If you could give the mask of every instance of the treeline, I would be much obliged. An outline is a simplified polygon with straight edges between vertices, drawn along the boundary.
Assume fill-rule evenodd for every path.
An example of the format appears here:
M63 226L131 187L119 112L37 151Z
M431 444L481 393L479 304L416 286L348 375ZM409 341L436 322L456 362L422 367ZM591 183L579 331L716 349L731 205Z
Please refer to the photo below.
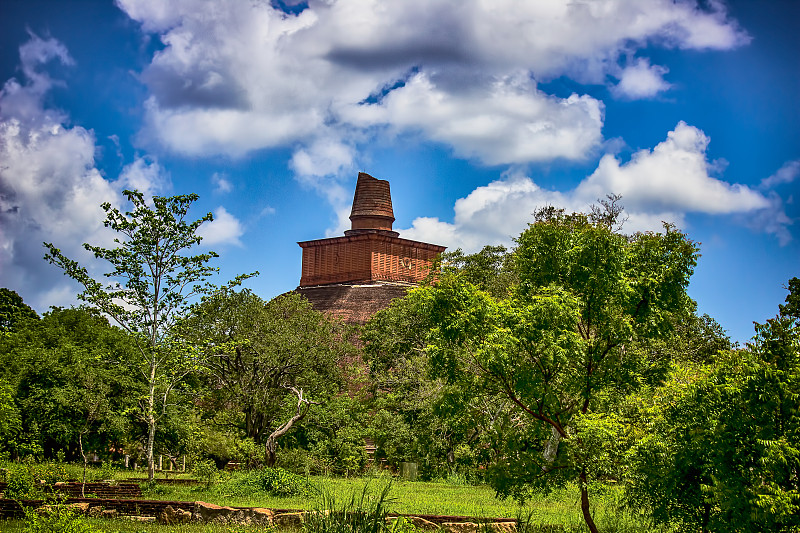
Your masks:
M446 253L425 283L357 329L325 317L293 292L268 302L233 283L218 288L204 283L209 270L191 270L214 258L211 254L172 261L168 279L177 280L164 306L153 305L154 276L131 265L154 263L155 236L183 234L180 251L192 246L196 225L181 222L193 197L157 198L153 208L130 192L135 209L124 214L108 207L109 219L127 234L121 251L93 250L116 267L117 287L100 287L50 244L50 259L84 284L83 299L93 307L51 310L39 319L12 291L0 290L0 452L11 458L30 456L84 460L88 450L114 459L124 452L152 463L152 452L249 465L278 465L302 473L355 474L368 466L365 438L375 444L373 467L415 461L423 478L457 477L465 481L490 483L500 495L523 500L533 493L574 483L589 531L597 531L592 516L592 496L612 484L623 489L627 505L658 521L691 531L796 531L800 517L800 278L789 280L786 300L745 347L734 346L714 319L699 315L686 290L698 257L698 246L669 224L661 233L623 234L617 197L603 201L588 215L550 208L539 210L512 250L490 246L475 254ZM180 292L189 278L203 289Z

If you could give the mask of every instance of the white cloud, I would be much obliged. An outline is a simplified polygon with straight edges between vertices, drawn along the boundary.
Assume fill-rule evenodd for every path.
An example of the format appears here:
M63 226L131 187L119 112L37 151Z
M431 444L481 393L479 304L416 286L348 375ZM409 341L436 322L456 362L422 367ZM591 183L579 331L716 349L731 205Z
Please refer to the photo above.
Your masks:
M564 100L541 92L535 82L566 75L582 83L604 83L608 75L620 77L619 92L633 98L651 95L666 89L662 67L650 66L646 58L620 72L619 61L653 45L691 49L728 49L746 43L749 38L727 14L723 6L713 1L703 10L692 0L599 0L592 2L519 2L508 0L407 0L402 2L314 0L298 15L288 14L266 2L209 2L201 0L117 0L118 5L146 31L158 33L165 47L157 52L141 77L153 94L146 104L148 127L144 136L176 152L193 155L224 154L238 156L264 147L299 146L291 165L301 174L330 173L349 163L346 153L326 154L319 147L368 142L372 133L414 129L427 139L451 145L456 154L495 165L560 158L579 159L599 146L603 106L591 97L576 95Z
M44 261L43 241L52 242L67 256L87 266L92 274L99 276L101 264L81 246L85 241L104 246L113 246L113 231L103 226L105 213L100 206L106 201L118 207L122 201L121 188L137 188L148 193L156 192L169 184L157 162L141 157L125 167L117 180L112 182L104 178L95 165L96 142L93 132L77 125L69 126L69 119L63 112L46 107L43 102L48 91L61 83L50 78L43 66L55 59L68 65L73 63L64 45L53 39L44 40L32 34L30 40L19 48L24 80L9 79L0 91L0 285L11 288L21 294L28 304L42 312L52 305L68 305L76 302L77 285L63 276L59 270Z
M93 132L78 126L64 127L64 114L43 107L42 100L47 91L58 83L41 70L41 66L55 58L70 65L69 55L61 43L53 39L43 40L33 34L30 40L20 48L25 85L14 79L7 81L0 92L0 278L0 284L17 290L29 304L40 310L46 309L49 305L65 303L60 296L56 301L49 300L47 294L65 294L65 278L52 276L55 270L43 261L43 240L53 242L69 256L92 264L91 257L80 245L86 241L110 244L110 235L102 223L105 215L99 205L107 201L118 203L119 194L94 166L95 141Z
M213 213L214 217L212 221L203 223L198 229L197 234L202 237L202 245L211 246L220 244L225 245L243 246L239 238L244 232L242 225L238 219L227 211L223 206L219 206Z
M701 130L681 122L668 134L667 139L651 150L642 150L634 154L630 161L622 163L611 155L604 156L595 171L572 190L559 192L542 189L529 177L520 172L508 172L501 179L476 189L455 203L453 223L430 218L417 218L410 229L400 230L403 237L431 242L472 252L487 244L511 245L512 241L533 219L532 215L537 209L550 205L573 211L587 211L592 204L610 194L621 194L628 218L624 228L626 232L660 230L662 220L673 223L680 227L685 226L687 214L696 213L715 215L747 215L747 226L775 235L784 245L791 237L786 227L792 222L787 218L777 197L768 197L743 185L731 185L709 174L714 165L707 160L706 151L709 140Z
M681 121L673 131L669 132L666 140L658 144L652 151L646 149L635 153L629 162L621 163L613 156L607 155L602 158L596 171L578 187L576 193L585 198L598 198L610 193L621 194L627 205L651 212L678 208L682 211L700 212L718 214L745 212L768 207L769 203L760 193L742 185L732 185L710 176L711 164L707 161L706 152L709 138L700 130Z
M233 185L229 179L226 173L214 172L211 177L211 181L214 186L214 194L225 194L231 192L233 189Z
M777 171L772 175L762 180L759 186L762 189L771 189L777 186L790 183L797 179L800 174L800 160L787 161L778 171Z
M118 179L114 184L121 190L136 190L143 193L146 198L163 192L170 188L170 180L168 175L158 163L150 158L144 157L136 157L134 161L124 167Z
M353 147L333 139L316 139L309 147L297 149L290 160L290 166L295 173L300 176L321 176L341 174L345 170L350 170L354 157L354 151Z
M649 60L641 58L631 65L626 66L621 72L619 76L619 81L616 85L612 87L612 93L621 98L634 99L650 98L669 89L671 85L662 78L669 71L666 67L655 65L650 65Z
M392 91L379 104L351 106L343 115L351 123L364 126L390 124L396 128L423 132L425 137L452 146L457 155L491 164L521 163L561 158L570 159L582 159L602 142L603 104L594 98L574 94L566 99L549 96L538 90L534 81L523 73L495 80L486 87L477 87L461 92L442 90L426 73L419 73L407 82L404 87Z

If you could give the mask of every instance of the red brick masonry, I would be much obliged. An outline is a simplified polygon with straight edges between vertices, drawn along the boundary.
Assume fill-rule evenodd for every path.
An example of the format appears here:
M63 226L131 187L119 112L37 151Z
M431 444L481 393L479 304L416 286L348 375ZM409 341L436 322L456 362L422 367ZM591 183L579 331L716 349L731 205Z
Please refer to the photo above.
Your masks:
M403 282L416 284L423 280L430 270L432 262L436 256L446 249L442 246L393 237L379 232L371 232L355 235L307 241L297 243L303 248L302 269L300 287L350 282L367 283L378 281Z

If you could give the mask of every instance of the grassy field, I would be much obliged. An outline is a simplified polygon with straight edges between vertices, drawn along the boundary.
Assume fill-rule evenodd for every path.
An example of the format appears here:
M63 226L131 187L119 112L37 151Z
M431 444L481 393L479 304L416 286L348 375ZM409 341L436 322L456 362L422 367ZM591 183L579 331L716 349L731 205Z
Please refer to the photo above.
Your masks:
M475 486L428 482L407 482L392 480L391 497L391 511L405 514L428 514L485 517L515 517L521 512L532 512L543 519L552 519L580 517L577 490L558 491L545 498L538 499L521 508L511 500L499 500L492 489L484 485ZM284 497L274 496L260 491L243 494L230 483L219 483L209 488L198 486L157 485L144 493L146 498L151 499L190 501L201 500L221 505L262 507L284 509L312 509L317 504L314 494L329 493L344 495L362 491L366 484L377 489L390 481L385 479L363 478L336 478L311 476L309 481L313 489L313 495L306 497L298 496Z
M142 483L144 499L191 501L200 500L220 505L282 509L320 509L322 495L334 495L337 501L344 501L352 494L361 493L366 485L368 491L376 493L391 482L387 509L393 513L444 515L495 518L510 518L527 517L530 527L527 533L564 531L575 532L584 530L577 489L573 485L545 496L535 496L521 508L512 500L498 500L491 488L484 485L472 485L443 482L408 482L384 476L353 478L309 477L308 481L312 489L308 496L279 497L236 483L246 474L240 473L225 473L220 481L210 486L200 485L171 485ZM640 516L621 509L618 489L611 487L593 496L594 514L601 531L619 533L667 531L650 525ZM240 526L225 526L213 527L206 525L164 526L118 520L95 520L90 521L97 531L113 533L190 533L204 531L219 533L252 531L259 532L259 528L244 528ZM23 532L21 521L0 522L0 531ZM130 472L116 472L114 477L118 479L130 477ZM541 526L557 526L552 530Z

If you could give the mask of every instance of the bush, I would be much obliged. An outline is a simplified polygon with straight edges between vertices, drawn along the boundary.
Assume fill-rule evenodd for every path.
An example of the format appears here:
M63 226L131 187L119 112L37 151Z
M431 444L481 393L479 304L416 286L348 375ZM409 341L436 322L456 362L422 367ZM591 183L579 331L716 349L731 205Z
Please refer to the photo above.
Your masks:
M196 461L192 467L193 476L199 480L205 483L206 487L210 487L219 477L219 472L214 461L210 460L204 460L200 461Z
M116 472L115 468L110 460L106 460L102 462L100 469L96 470L94 475L92 476L95 481L100 481L113 480Z
M33 477L24 469L18 468L8 472L7 477L7 486L4 492L5 498L17 500L31 499L40 494L41 488L34 481Z
M254 490L265 492L275 496L307 496L311 494L311 488L306 479L303 477L280 468L264 468L256 470L250 470L234 478L226 488L226 492L233 492L233 494L249 494Z
M66 506L58 504L44 509L35 510L30 508L25 508L25 526L22 533L99 533L101 532L87 523L82 516L78 515L74 510Z
M296 474L303 475L311 475L312 458L310 454L307 450L300 448L288 448L279 450L277 455L276 466Z
M258 471L258 478L260 487L266 492L278 496L297 496L307 495L311 492L309 485L305 478L280 468L265 468Z
M24 499L33 499L41 496L45 486L51 486L56 482L68 480L68 474L63 464L53 463L37 463L31 459L27 459L21 464L10 464L6 476L8 485L5 492L6 498L19 500Z

